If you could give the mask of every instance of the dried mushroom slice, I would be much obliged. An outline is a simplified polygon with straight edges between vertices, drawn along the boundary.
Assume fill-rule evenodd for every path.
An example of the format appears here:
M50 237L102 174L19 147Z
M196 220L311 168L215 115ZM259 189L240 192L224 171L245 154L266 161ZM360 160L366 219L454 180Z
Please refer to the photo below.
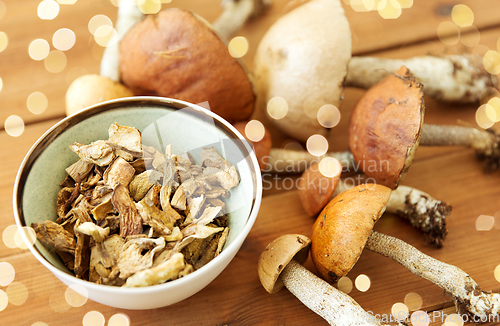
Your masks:
M171 222L165 223L162 218L159 218L156 216L161 215L161 212L156 206L151 206L144 201L135 204L138 211L141 217L143 224L151 227L157 234L162 235L170 235L172 232L174 222L170 223Z
M112 203L115 208L119 213L120 223L120 236L125 237L131 235L138 234L142 233L142 220L137 210L134 202L130 196L128 191L126 187L120 184L113 190Z
M88 274L90 263L90 236L79 232L74 232L77 239L76 244L75 250L75 254L74 271L77 278L84 279L88 279Z
M105 166L110 164L115 157L113 149L107 142L102 140L98 140L88 145L86 145L79 143L75 143L69 146L81 159L87 162L96 164L100 166Z
M58 218L61 222L65 220L67 218L66 214L67 214L69 209L67 204L75 188L65 187L59 191L57 198L56 209L56 210L58 217ZM71 206L71 203L68 205Z
M155 253L161 251L165 246L165 240L161 237L156 239L142 238L136 238L128 240L122 248L117 264L120 273L119 278L125 279L134 274L142 270L150 268L152 266Z
M108 236L110 231L109 227L103 228L91 222L85 222L75 226L75 231L77 231L80 233L90 236L97 242L102 242Z
M203 148L201 156L202 156L202 161L204 166L208 168L204 172L205 175L214 175L217 179L222 187L227 190L232 188L239 184L240 180L239 175L235 167L229 163L212 147Z
M139 201L143 199L151 188L159 181L162 176L162 174L155 170L148 170L136 175L135 175L129 184L129 188L130 194L135 201Z
M182 251L183 254L187 263L191 264L194 268L196 270L200 268L206 264L214 258L217 252L219 240L221 236L222 232L216 232L205 238L201 238L193 239Z
M119 147L117 151L117 155L122 157L128 161L132 161L134 156L138 157L142 156L141 133L136 127L122 126L116 123L115 123L110 126L108 130L109 137L109 141Z
M171 206L177 209L182 211L186 210L186 195L183 187L178 187L173 196L171 200Z
M118 158L114 160L112 164L106 169L103 175L103 180L107 186L114 187L118 183L122 184L123 186L128 187L130 182L134 176L135 172L134 168L124 159L122 157L118 157Z
M52 221L48 220L43 223L32 223L31 226L35 231L38 240L47 244L59 251L66 252L75 255L76 242L73 235L69 232L64 229L64 227Z
M184 270L185 266L183 254L179 253L174 253L170 259L156 266L139 272L135 274L128 278L125 284L125 287L141 287L165 283L166 281L177 278L180 272Z
M93 163L85 161L81 159L76 162L67 168L66 169L67 174L74 180L76 181L78 177L78 175L83 179L87 177L93 169L94 165Z
M96 282L102 277L108 278L112 268L115 266L125 241L123 238L116 234L115 234L104 240L100 246L96 245L92 247L91 251L90 262L89 277L89 281Z

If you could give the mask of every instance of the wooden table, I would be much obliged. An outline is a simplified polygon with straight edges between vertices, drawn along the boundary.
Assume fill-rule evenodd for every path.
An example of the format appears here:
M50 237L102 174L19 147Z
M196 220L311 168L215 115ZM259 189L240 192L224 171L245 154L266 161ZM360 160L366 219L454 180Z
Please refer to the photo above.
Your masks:
M0 164L0 231L3 236L0 245L0 267L11 265L15 271L13 283L0 285L0 308L6 302L1 293L7 293L10 301L0 313L1 325L121 325L119 314L125 314L134 325L325 325L324 321L304 306L286 290L271 295L264 291L257 278L257 257L271 240L285 233L310 234L313 221L302 210L294 184L297 176L281 176L279 182L274 182L273 175L263 176L273 184L265 189L260 213L253 229L238 254L224 272L205 289L185 301L169 307L147 311L129 311L112 308L89 301L78 307L69 306L65 298L66 288L26 250L15 247L11 197L16 172L26 152L41 134L64 116L64 96L69 83L80 73L98 73L102 49L95 44L87 27L89 20L97 14L103 14L115 21L116 9L109 0L87 0L61 6L59 15L54 20L42 20L37 17L38 0L4 0L0 5L0 30L8 34L9 44L0 55L0 76L3 86L0 92L0 146L3 157ZM441 148L420 148L404 184L418 188L453 205L453 212L448 221L449 234L442 250L423 246L420 233L398 218L387 213L376 225L377 230L403 239L431 256L465 269L485 290L500 291L500 282L494 278L494 269L500 265L500 173L484 174L471 149L445 147ZM450 12L455 2L440 0L419 0L394 20L383 20L377 12L355 12L349 5L343 4L353 32L353 51L355 55L363 54L393 58L432 53L470 51L465 45L445 46L436 35L439 22L451 21ZM366 309L376 314L390 314L392 305L403 301L408 293L417 293L423 300L421 309L431 316L431 325L443 325L445 315L455 312L451 298L434 285L413 275L394 262L371 252L364 252L358 263L348 275L353 280L360 274L368 275L372 285L365 293L354 288L350 295ZM42 61L34 61L28 54L28 45L35 39L42 38L51 42L53 32L64 27L73 30L76 36L76 46L65 52L68 64L60 73L51 73L46 70ZM474 50L484 52L485 46L500 51L500 21L498 17L500 2L486 0L464 1L474 12L474 24L480 32L480 46ZM460 106L444 105L426 98L426 122L452 124L460 120L475 126L475 114L478 104ZM250 50L243 60L251 71L253 54L264 32L290 5L289 0L273 0L274 4L265 16L247 25L240 33L249 40ZM331 150L342 150L347 147L346 128L351 108L364 92L356 89L347 89L341 109L342 119L329 138ZM175 0L163 7L178 6L192 10L212 22L220 12L217 0ZM34 92L42 92L48 98L48 108L36 115L28 110L26 100ZM3 123L11 114L21 117L26 125L20 137L12 137L3 128ZM496 216L496 225L489 231L476 231L475 222L479 215ZM474 28L462 28L461 40L473 40L476 36ZM275 147L279 147L286 138L272 129ZM310 260L305 264L311 271L316 272ZM0 282L5 282L5 268L0 276Z

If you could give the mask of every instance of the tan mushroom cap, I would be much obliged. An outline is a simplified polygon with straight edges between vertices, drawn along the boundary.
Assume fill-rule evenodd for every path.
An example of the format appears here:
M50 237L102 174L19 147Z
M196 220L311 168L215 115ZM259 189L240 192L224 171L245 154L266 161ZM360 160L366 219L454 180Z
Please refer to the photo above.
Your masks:
M270 293L274 293L278 291L283 287L283 283L279 277L281 273L290 261L293 259L301 264L307 260L311 240L306 236L298 234L287 234L279 237L270 243L261 254L258 264L258 273L262 286Z
M323 279L331 283L335 282L350 271L359 258L375 223L383 213L386 205L390 198L391 190L385 186L374 184L363 184L350 189L336 196L321 212L313 226L311 252L312 259Z
M210 109L232 123L236 121L248 119L253 112L255 97L251 83L242 64L230 55L226 45L203 19L186 10L173 8L160 11L157 15L150 15L130 29L120 43L120 75L122 82L137 95L156 95L184 100L196 104L208 101Z
M298 192L303 208L309 216L316 216L328 203L331 199L337 185L339 181L342 170L341 164L339 163L338 173L330 177L323 175L319 169L319 163L315 162L303 173L297 184Z
M349 129L349 143L350 149L356 161L367 176L374 178L377 182L393 189L397 187L410 166L419 143L423 122L424 111L423 90L423 85L413 77L408 69L403 66L396 73L389 76L369 89L355 106L351 117Z

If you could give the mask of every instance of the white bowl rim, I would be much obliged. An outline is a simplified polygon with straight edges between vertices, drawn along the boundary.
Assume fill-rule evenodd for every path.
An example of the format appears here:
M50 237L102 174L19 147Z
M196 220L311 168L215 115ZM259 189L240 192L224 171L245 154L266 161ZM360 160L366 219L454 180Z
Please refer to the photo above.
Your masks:
M252 172L255 177L255 197L253 201L252 208L244 227L229 246L216 257L197 271L215 266L217 262L225 260L227 256L232 254L230 248L240 246L244 242L255 222L260 208L262 196L262 178L255 152L251 149L248 143L238 130L223 118L211 111L201 106L180 100L163 97L149 96L133 96L101 102L67 117L56 123L43 134L32 146L25 156L18 170L13 190L13 208L15 220L19 230L25 226L19 214L20 196L19 192L23 190L21 186L21 178L29 173L26 170L29 161L34 153L49 136L53 134L56 136L69 127L77 123L72 121L85 118L106 110L119 109L124 106L141 105L149 105L179 109L189 107L208 116L219 122L241 140L248 152L254 168ZM161 284L142 287L133 287L129 288L98 284L81 279L62 271L50 263L31 243L24 231L19 233L34 257L56 276L66 279L71 278L75 285L80 285L90 290L105 291L117 294L146 294L160 290L165 290L171 287L177 287L189 282L200 274L195 272L178 279ZM36 155L31 163L36 159Z

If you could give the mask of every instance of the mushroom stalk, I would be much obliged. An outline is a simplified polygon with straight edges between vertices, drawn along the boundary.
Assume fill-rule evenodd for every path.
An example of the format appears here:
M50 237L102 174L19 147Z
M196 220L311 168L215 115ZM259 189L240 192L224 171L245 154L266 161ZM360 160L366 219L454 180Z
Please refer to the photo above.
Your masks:
M408 67L416 78L423 82L425 94L439 100L454 102L470 103L479 101L484 94L483 91L489 87L497 87L498 81L483 68L483 64L480 56L463 54L463 55L425 56L415 57L403 60L378 58L374 57L354 57L349 60L345 86L350 86L368 89L404 65Z
M100 75L108 78L116 82L120 82L119 65L119 42L128 31L129 29L143 18L144 14L139 10L135 0L120 0L118 9L116 25L115 27L116 33L109 42L105 49L101 60L100 71Z
M500 161L500 137L496 132L489 130L480 130L475 128L455 125L439 125L423 124L420 145L435 146L464 146L474 149L480 159L484 160L486 171L492 171L498 169Z
M485 292L479 286L470 276L458 267L442 262L427 255L410 245L399 239L373 231L372 231L366 243L366 248L396 261L408 269L414 274L423 278L437 285L447 292L453 297L457 311L461 314L467 314L472 317L485 319L486 318L496 316L500 314L500 294Z
M392 190L390 198L386 206L386 212L392 213L404 218L410 222L412 226L423 232L424 236L424 243L437 248L441 248L447 233L445 217L451 213L451 206L441 201L435 199L428 194L415 188L400 185L394 190ZM346 182L340 181L337 186L332 197L334 197L343 192L354 187L346 184Z
M348 151L338 152L329 152L321 156L315 156L306 151L300 150L293 150L273 148L270 152L269 158L262 172L279 173L299 173L303 172L312 164L319 161L325 157L332 157L341 162L344 170L350 170L356 166L352 153Z
M264 11L266 7L270 5L271 0L223 0L221 5L224 9L222 13L212 24L215 30L228 40L237 31L241 29L248 20L259 15Z
M372 315L367 312L352 298L348 295L338 290L323 280L316 276L300 264L294 260L291 260L282 272L280 276L285 287L305 305L323 318L331 325L343 326L372 325L382 326L383 324ZM404 325L397 322L385 325Z

